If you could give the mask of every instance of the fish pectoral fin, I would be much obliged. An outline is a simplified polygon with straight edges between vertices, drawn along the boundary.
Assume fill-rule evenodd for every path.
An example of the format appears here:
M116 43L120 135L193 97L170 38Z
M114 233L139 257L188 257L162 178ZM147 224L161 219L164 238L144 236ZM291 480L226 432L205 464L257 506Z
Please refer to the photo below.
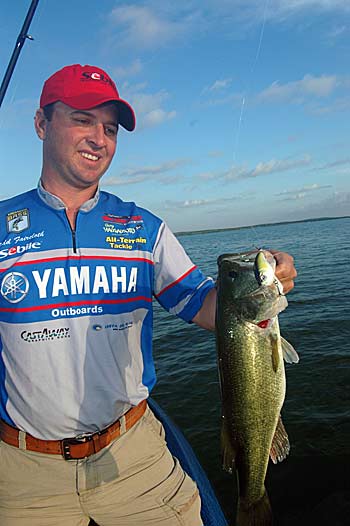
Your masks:
M280 415L272 442L270 453L270 457L273 463L276 464L282 461L286 458L289 453L290 449L290 445L287 433L284 426Z
M272 333L271 333L269 337L270 338L271 350L271 355L273 371L276 372L278 369L280 361L280 354L279 350L280 340L279 335Z
M230 439L230 435L227 423L224 416L222 416L221 439L222 461L222 465L224 470L232 474L234 466L236 454L234 448Z
M298 363L299 361L299 357L293 346L286 340L282 337L281 338L281 343L282 347L283 357L287 364L288 363Z

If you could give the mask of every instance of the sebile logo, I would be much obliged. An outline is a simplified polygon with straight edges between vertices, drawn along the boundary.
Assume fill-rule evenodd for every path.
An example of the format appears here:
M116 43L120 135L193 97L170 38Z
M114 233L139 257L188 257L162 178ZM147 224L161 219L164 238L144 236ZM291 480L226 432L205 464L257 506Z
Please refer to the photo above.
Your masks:
M22 254L27 251L32 250L36 250L40 248L42 243L38 242L30 242L25 245L16 245L12 247L3 249L4 250L0 250L0 259L6 258L8 256L18 255Z

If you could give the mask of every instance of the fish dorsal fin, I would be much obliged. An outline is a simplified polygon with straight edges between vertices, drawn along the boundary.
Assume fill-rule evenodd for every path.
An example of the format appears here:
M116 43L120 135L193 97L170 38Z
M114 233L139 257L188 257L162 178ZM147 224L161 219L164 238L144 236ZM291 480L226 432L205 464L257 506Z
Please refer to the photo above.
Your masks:
M281 338L281 343L282 347L283 357L286 363L290 363L290 364L299 362L299 357L293 346L286 340L282 337Z
M290 450L290 446L288 436L282 421L281 416L279 416L278 422L272 442L270 453L270 457L273 463L276 464L284 460L287 456Z

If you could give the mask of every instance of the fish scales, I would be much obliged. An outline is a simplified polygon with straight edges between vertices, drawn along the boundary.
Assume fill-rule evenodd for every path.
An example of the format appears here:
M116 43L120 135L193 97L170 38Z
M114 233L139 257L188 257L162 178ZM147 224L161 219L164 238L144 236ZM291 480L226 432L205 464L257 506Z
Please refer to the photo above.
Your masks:
M219 359L222 378L221 382L223 395L223 413L228 425L234 432L234 446L240 458L237 462L242 490L241 496L252 502L260 499L264 493L264 483L269 451L277 424L280 410L282 406L285 394L285 379L283 361L280 359L277 371L273 371L270 344L263 339L252 327L238 323L232 320L228 328L220 325L219 332L230 335L221 343L219 338L219 349L225 348L225 352L219 352ZM274 409L267 411L267 407Z
M223 466L228 471L236 470L238 476L239 506L237 525L264 525L272 524L272 514L264 485L271 447L277 427L279 429L278 440L282 443L275 445L282 457L288 453L289 443L279 416L285 396L286 387L282 348L277 315L287 304L275 279L266 282L257 275L257 255L227 254L219 257L218 261L219 269L217 287L218 291L216 333L217 349L221 391L223 424L222 431ZM264 257L273 265L273 256L264 252Z

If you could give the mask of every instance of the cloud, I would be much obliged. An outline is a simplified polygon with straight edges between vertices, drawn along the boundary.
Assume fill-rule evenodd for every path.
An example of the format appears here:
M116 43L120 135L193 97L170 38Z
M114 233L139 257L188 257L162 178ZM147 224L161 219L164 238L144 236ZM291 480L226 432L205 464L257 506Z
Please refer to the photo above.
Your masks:
M149 112L143 116L143 126L146 127L153 127L161 124L166 121L173 119L176 115L176 111L172 111L168 112L160 108L159 108Z
M308 106L308 111L313 114L320 116L327 115L331 113L335 113L349 111L350 107L350 96L342 96L344 97L339 97L335 99L331 102L327 104L320 104L313 103Z
M270 0L266 2L261 0L215 0L189 1L185 3L175 3L169 0L150 0L145 4L134 3L117 5L108 15L109 29L114 46L135 49L142 51L156 49L176 41L180 43L185 39L193 38L210 30L223 31L227 34L241 34L246 31L247 26L261 25L262 21L278 24L288 21L292 21L299 16L303 16L303 21L307 11L314 14L350 13L350 6L348 0ZM345 31L343 26L333 28L333 39ZM219 83L216 87L213 83L213 89L222 89Z
M162 5L151 5L125 4L115 7L109 15L109 20L117 36L114 41L120 46L134 48L138 48L143 50L157 48L161 45L167 44L175 39L179 39L192 25L192 19L193 15L167 9L167 2Z
M224 90L230 86L232 82L232 79L228 78L227 79L223 79L215 80L213 84L212 85L208 87L208 86L203 89L203 93L214 92L220 91Z
M316 183L304 186L299 189L290 190L286 190L274 195L285 197L282 201L290 201L304 199L307 195L311 195L313 192L322 190L332 188L332 185L320 185Z
M218 79L214 81L211 85L203 88L201 94L201 104L206 106L233 105L231 104L237 105L242 99L243 94L237 93L227 93L228 88L232 85L232 78L226 78L224 79ZM215 97L213 98L207 98L209 97Z
M267 87L258 93L254 95L245 94L240 92L233 93L227 92L223 94L221 89L212 89L215 85L217 81L210 87L205 88L201 94L201 104L207 106L233 105L237 107L245 104L248 97L250 104L282 104L305 105L309 112L316 115L339 111L344 111L350 109L350 96L347 94L350 86L350 78L345 76L329 75L324 74L319 76L315 76L311 74L305 74L303 78L283 83L277 80L273 82ZM331 96L335 97L338 96L330 101Z
M240 16L246 19L249 18L256 20L258 14L260 18L263 13L267 21L281 22L293 17L305 14L306 11L322 14L328 14L334 12L350 12L350 8L348 0L270 0L266 5L265 11L265 3L260 0L228 0L224 3L226 8L235 6L240 11Z
M118 176L114 176L104 179L104 186L115 186L135 184L140 183L146 180L149 182L151 180L159 182L161 184L172 184L178 182L181 176L177 175L165 175L180 167L188 165L191 161L188 159L179 159L175 160L169 161L154 166L140 167L131 169L127 169L119 173Z
M151 0L142 4L136 2L128 4L124 3L113 8L108 15L109 29L113 45L119 47L131 49L137 49L143 52L158 49L176 41L180 43L185 39L193 38L210 30L223 31L237 34L245 31L247 26L260 25L262 21L278 24L304 14L306 10L317 14L344 13L350 12L350 6L348 0L270 0L266 2L259 0L221 0L218 4L217 0L189 1L180 5L168 0ZM230 79L219 80L207 89L219 90L226 87ZM336 26L328 36L335 38L345 32L345 26Z
M306 74L302 79L288 82L283 84L276 81L251 99L256 103L282 104L304 105L308 113L319 116L326 115L330 113L343 112L350 110L350 96L348 95L350 86L350 78L346 76L328 75L314 76L310 74Z
M129 78L138 74L143 70L143 65L140 59L136 59L126 67L117 67L112 69L112 77L117 79L124 78Z
M335 191L335 192L323 199L313 203L309 201L303 205L302 199L300 200L301 202L299 206L305 207L304 210L308 217L334 217L349 216L350 204L350 192L339 191ZM298 211L299 213L303 208Z
M194 200L176 201L171 201L167 200L165 205L171 208L189 208L197 207L206 206L211 203L217 202L216 200L200 199L192 199Z
M269 161L263 162L258 163L256 167L250 172L249 177L257 177L261 175L267 175L273 173L279 172L288 171L295 168L308 165L311 161L311 157L309 155L305 155L303 158L290 160L291 159L283 160L277 160L273 159Z
M346 165L350 164L350 158L345 158L343 159L339 159L335 161L328 163L325 164L317 168L316 167L317 171L322 170L327 170L340 167Z
M264 162L259 162L254 169L246 170L242 168L238 170L234 169L227 172L224 177L227 180L232 180L253 178L292 170L300 167L309 165L311 161L311 157L309 155L305 155L305 156L299 159L272 159L268 161Z
M348 29L347 26L343 25L336 25L338 26L334 26L328 33L328 38L332 40L336 40L340 36L347 32Z
M125 97L131 104L135 111L137 118L137 129L141 129L148 128L160 125L167 121L174 119L177 115L175 109L168 110L164 108L166 101L170 98L169 93L165 90L161 90L157 92L153 93L146 92L147 86L146 84L130 85L127 82L122 87L123 98Z
M240 201L249 197L241 195L236 195L232 197L211 199L189 199L181 201L165 200L165 208L170 209L189 209L194 208L215 206L220 205L224 205L231 202L236 201Z
M277 17L284 13L292 14L294 13L298 13L305 10L314 10L320 12L339 11L343 11L350 12L348 0L272 0L270 9Z
M225 180L226 182L230 182L253 178L288 171L305 166L308 166L312 160L310 155L307 154L302 157L297 159L274 159L264 162L259 162L255 167L251 169L244 166L237 166L235 165L226 170L219 172L214 171L210 172L204 172L197 175L197 178L208 181L213 180Z
M280 31L282 25L293 26L293 30L297 32L298 24L302 25L315 23L320 16L329 17L334 14L346 14L350 12L350 5L348 0L219 0L201 0L201 20L206 20L206 31L210 30L221 33L231 38L246 38L247 32L259 28L265 29L266 24L277 26ZM197 23L195 30L199 27Z
M336 76L328 76L324 75L317 77L307 74L302 79L281 84L277 81L273 82L270 86L257 95L257 102L289 102L300 103L304 102L306 98L311 96L320 98L329 96L339 85L339 81Z

